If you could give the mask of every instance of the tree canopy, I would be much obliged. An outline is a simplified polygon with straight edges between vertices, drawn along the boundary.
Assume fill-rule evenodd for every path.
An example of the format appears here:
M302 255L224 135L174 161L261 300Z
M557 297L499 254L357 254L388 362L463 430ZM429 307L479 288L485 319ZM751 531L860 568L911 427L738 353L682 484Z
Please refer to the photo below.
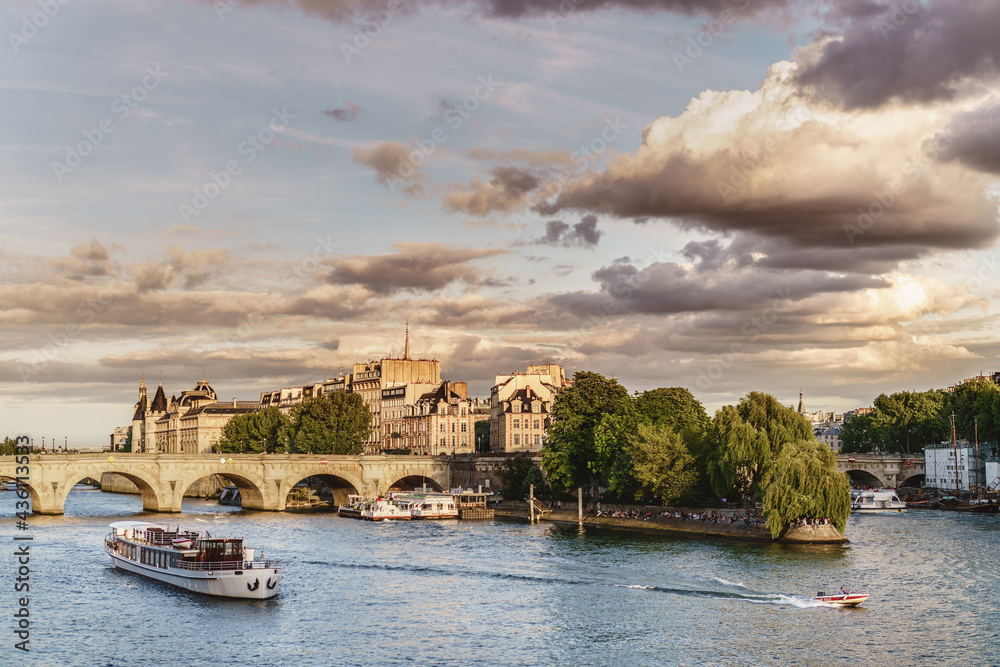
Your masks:
M284 452L288 451L288 429L291 425L291 419L278 408L272 406L258 412L247 413L234 416L223 427L221 437L215 448L221 453L266 453Z
M339 391L303 401L291 408L291 421L281 430L289 444L290 451L294 453L333 454L342 455L363 453L364 445L372 430L372 415L360 394Z
M769 474L763 501L763 507L767 524L774 538L778 538L791 522L799 517L818 518L829 518L832 525L843 533L850 510L850 484L845 474L837 472L835 456L829 448L813 439L786 443L779 453Z
M531 455L527 452L520 452L508 457L497 469L497 474L503 484L500 494L505 500L523 500L529 495L529 486L534 485L536 498L547 494L547 486L541 471L534 463Z
M580 371L575 374L571 386L562 389L556 396L552 409L553 422L549 430L546 443L541 452L542 464L547 474L549 483L555 490L566 490L602 482L604 471L598 461L599 457L595 444L595 430L605 415L618 415L628 412L631 407L631 399L626 389L615 380L593 372Z

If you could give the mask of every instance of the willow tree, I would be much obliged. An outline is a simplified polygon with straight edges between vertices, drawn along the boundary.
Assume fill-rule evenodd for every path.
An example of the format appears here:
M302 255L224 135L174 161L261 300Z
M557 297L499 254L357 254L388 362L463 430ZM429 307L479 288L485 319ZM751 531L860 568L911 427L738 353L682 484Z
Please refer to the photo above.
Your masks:
M776 459L766 481L767 490L764 495L763 506L767 524L773 537L777 539L792 521L800 517L817 518L829 518L833 526L842 533L851 510L850 487L847 475L836 470L836 458L829 448L813 439L786 443Z
M782 449L788 443L803 440L815 440L810 424L790 408L782 405L773 396L759 392L751 392L736 406L725 406L716 413L707 437L705 465L713 491L720 496L728 496L735 492L741 498L755 497L762 493L762 486Z

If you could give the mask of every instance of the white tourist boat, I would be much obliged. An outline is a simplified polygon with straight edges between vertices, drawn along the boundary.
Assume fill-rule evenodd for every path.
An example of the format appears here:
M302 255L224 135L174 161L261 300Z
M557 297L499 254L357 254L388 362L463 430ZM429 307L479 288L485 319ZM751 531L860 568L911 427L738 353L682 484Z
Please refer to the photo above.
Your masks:
M900 500L895 491L868 490L853 493L851 512L866 513L903 512L907 511L906 503Z
M446 493L413 493L398 493L393 495L392 500L403 509L408 510L413 519L457 519L459 515L459 509L454 496Z
M216 538L191 531L171 530L162 525L141 521L120 521L110 524L111 532L105 537L105 547L117 569L137 574L193 592L233 598L266 599L276 595L282 572L280 561L263 559L255 554L253 549L244 547L242 538Z
M360 514L360 518L373 521L392 520L408 520L412 518L411 512L408 508L404 508L389 499L380 497L374 500L370 500L362 503Z

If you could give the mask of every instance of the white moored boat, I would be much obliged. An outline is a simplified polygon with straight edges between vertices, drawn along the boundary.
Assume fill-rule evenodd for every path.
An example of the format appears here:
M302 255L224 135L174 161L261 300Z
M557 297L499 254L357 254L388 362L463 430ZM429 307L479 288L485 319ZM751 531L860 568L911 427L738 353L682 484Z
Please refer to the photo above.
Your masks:
M898 512L906 512L907 508L906 503L900 500L897 494L893 491L863 491L853 493L852 512L865 513Z
M105 547L117 569L134 573L193 592L233 598L264 599L275 596L282 577L281 562L255 557L254 550L243 546L243 538L215 538L192 531L170 530L162 525L140 521L120 521L110 524L111 532L105 537Z
M389 500L380 497L373 501L369 501L362 504L360 515L361 519L374 521L389 520L408 520L412 518L410 510L402 507Z
M459 510L453 495L444 493L407 493L395 493L392 500L402 508L409 511L412 519L457 519L459 515Z

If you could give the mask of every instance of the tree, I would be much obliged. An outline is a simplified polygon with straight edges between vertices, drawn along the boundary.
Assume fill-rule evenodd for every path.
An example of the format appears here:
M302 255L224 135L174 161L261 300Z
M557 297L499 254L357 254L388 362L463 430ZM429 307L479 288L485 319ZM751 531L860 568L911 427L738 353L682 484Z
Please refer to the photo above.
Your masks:
M758 497L762 491L762 485L782 448L788 443L800 440L815 441L810 424L790 408L782 405L773 396L759 392L751 392L735 407L726 405L716 413L706 443L706 463L708 476L713 490L718 496L731 496L734 492L741 498Z
M841 429L841 451L845 453L868 453L885 448L882 431L875 426L873 417L869 414L860 414L853 416L846 420Z
M850 510L850 485L846 474L837 472L835 456L829 448L813 439L786 443L781 450L768 476L766 492L763 501L765 519L773 537L777 539L787 528L790 522L800 517L815 518L829 518L832 524L838 531L843 532Z
M634 470L634 463L629 446L630 441L639 425L635 411L631 409L625 409L618 413L605 414L594 430L595 460L592 467L599 472L610 496L620 499L631 499L636 496L637 485Z
M615 380L606 378L598 373L580 371L575 374L572 385L561 390L557 395L552 408L553 423L549 429L547 441L541 452L541 460L548 482L555 489L561 491L594 484L602 479L594 437L595 429L606 414L618 414L631 407L631 399L626 389Z
M272 406L261 411L236 415L229 420L222 429L222 434L216 448L220 453L255 453L266 452L271 453L287 451L287 428L292 422L279 408Z
M947 427L946 438L950 438L950 427L947 423L948 416L954 412L956 419L956 436L973 443L977 437L980 442L1000 440L1000 387L985 379L957 386L953 392L947 396L941 415Z
M900 392L889 395L882 394L874 400L873 424L881 431L883 442L889 451L908 454L915 449L922 449L925 444L939 441L951 433L943 412L946 398L944 392L932 390L925 392Z
M490 452L490 420L481 420L474 423L474 434L476 446L475 448L477 452Z
M529 492L529 485L535 484L535 496L545 495L545 483L541 471L534 463L531 454L522 451L506 458L504 462L499 465L496 472L503 484L500 493L505 500L520 500L526 498Z
M667 426L676 433L685 437L686 442L694 435L700 436L710 425L710 420L703 406L691 393L688 389L680 387L660 388L644 392L635 396L635 410L640 420L656 426Z
M287 437L291 451L298 453L333 454L361 454L372 429L372 415L360 394L340 391L303 401L291 409L291 422L281 430Z
M656 426L640 423L636 431L628 440L626 448L632 464L631 472L637 487L635 494L635 500L651 496L659 499L663 505L668 505L680 498L690 494L695 487L698 476L694 458L680 435L667 426L661 425Z

